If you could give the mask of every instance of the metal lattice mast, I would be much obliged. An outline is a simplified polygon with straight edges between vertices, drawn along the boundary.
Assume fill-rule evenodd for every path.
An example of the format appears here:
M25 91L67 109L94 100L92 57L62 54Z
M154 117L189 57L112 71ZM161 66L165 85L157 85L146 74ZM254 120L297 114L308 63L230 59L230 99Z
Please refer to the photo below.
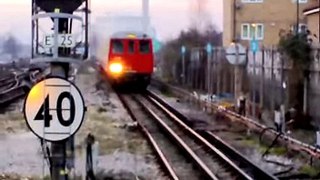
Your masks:
M62 0L32 0L32 58L31 63L48 63L50 66L50 72L49 76L57 76L66 79L69 77L70 64L76 62L80 62L88 57L88 17L89 11L88 0L70 0L66 1ZM69 179L69 171L67 170L74 168L74 137L72 136L65 141L51 142L51 166L50 170L51 174L51 179L56 180ZM80 34L85 37L75 42L75 47L64 46L66 47L62 47L57 43L60 43L58 39L61 34L68 34L73 35L74 25L75 21L81 22L82 29ZM53 47L46 51L43 44L44 35L40 31L39 18L47 18L52 20L52 25L51 34L53 31ZM84 18L73 14L76 12L80 12L85 14ZM83 49L82 53L77 54L77 50L82 48ZM47 40L47 36L45 36L45 40ZM44 33L50 33L49 31Z

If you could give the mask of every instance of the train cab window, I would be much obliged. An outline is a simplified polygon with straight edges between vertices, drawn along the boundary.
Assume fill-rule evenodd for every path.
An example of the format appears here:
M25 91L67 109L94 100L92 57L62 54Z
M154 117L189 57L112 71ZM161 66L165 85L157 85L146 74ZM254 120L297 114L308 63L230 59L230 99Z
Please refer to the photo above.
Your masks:
M113 40L112 43L112 52L115 53L123 53L124 49L123 42L120 40Z
M142 53L149 53L150 51L150 41L146 40L141 40L139 43L139 51Z
M130 40L128 44L128 52L130 53L134 53L134 44L135 44L133 40Z

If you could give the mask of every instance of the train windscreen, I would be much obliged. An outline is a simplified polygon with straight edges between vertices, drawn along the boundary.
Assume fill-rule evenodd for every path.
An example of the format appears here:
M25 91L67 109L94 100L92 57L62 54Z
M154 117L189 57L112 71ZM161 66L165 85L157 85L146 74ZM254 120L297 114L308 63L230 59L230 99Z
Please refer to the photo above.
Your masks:
M135 49L134 51L134 44L135 44L133 40L130 40L128 43L128 52L130 53L134 53Z
M115 53L123 53L124 49L124 46L122 41L120 40L113 40L112 43L112 52Z
M139 45L139 51L142 53L149 53L150 51L150 41L148 40L140 40Z

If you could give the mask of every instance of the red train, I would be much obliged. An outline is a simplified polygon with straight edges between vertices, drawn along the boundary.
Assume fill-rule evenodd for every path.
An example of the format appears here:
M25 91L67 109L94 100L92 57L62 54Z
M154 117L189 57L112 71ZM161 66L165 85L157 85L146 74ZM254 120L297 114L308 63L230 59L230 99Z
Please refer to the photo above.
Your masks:
M141 89L145 89L149 85L152 73L153 73L154 58L152 42L152 39L146 35L141 33L118 33L113 35L110 39L109 47L108 58L105 69L107 74L108 78L112 85L117 85L132 84L132 86L137 87Z

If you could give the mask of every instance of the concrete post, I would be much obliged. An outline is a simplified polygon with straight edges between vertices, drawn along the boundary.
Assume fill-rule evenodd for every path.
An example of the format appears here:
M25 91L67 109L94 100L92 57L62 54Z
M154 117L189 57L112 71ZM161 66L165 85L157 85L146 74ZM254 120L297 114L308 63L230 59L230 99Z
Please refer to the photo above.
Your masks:
M234 68L234 94L236 102L239 97L241 93L242 89L242 84L241 80L242 82L241 66L237 64L239 64L239 47L237 43L236 46L236 64Z
M182 85L186 84L185 83L185 76L186 78L185 69L185 55L183 52L182 59Z
M262 109L264 104L264 91L265 75L265 66L264 68L265 64L265 49L262 49L262 62L261 66L260 85L260 109Z
M255 120L256 116L256 82L255 84L256 80L256 54L257 53L253 52L253 80L252 91L253 89L252 96L253 96L252 101L252 115Z
M217 72L217 86L216 93L217 95L221 93L221 63L223 62L219 61L220 56L219 58L218 56L216 64Z
M275 51L272 47L271 54L271 82L275 82L274 81L274 53ZM275 108L275 97L274 99L275 93L275 88L273 83L271 85L272 88L271 93L271 109L274 110Z

